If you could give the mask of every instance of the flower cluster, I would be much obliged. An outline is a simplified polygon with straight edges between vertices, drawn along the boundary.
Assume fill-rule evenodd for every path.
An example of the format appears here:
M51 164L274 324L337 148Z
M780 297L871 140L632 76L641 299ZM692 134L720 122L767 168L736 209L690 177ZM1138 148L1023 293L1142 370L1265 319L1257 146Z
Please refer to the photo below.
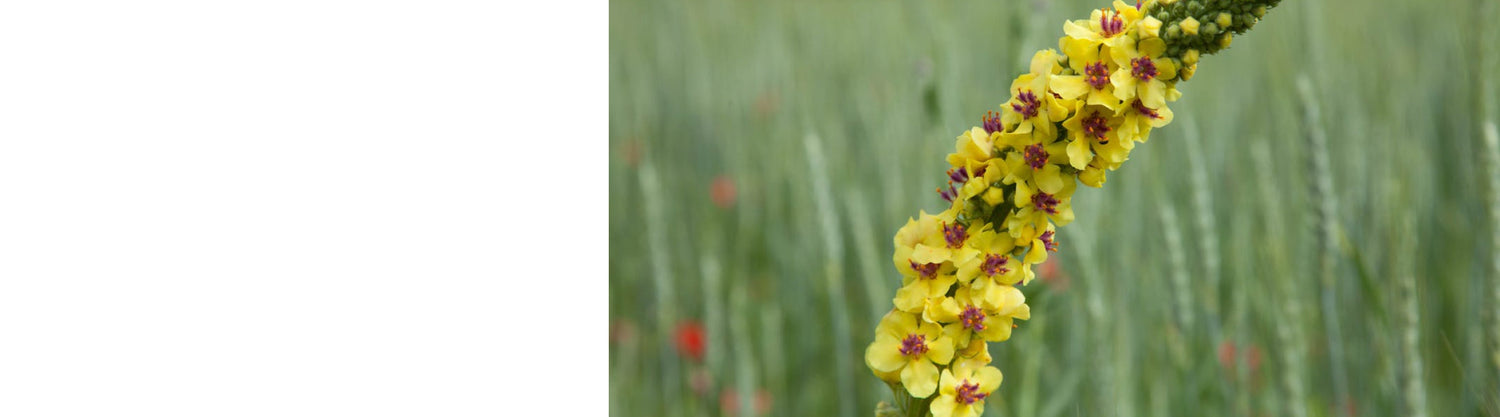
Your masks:
M1089 19L1066 22L1057 48L1037 52L1030 61L1029 72L1013 80L1007 101L957 137L955 152L948 156L947 186L937 190L949 207L938 214L922 213L896 232L893 262L904 280L893 301L895 308L882 319L866 352L866 363L876 375L916 399L933 399L907 402L927 407L935 417L980 415L986 398L1001 383L1001 372L992 366L987 343L1008 340L1017 320L1029 320L1031 311L1018 287L1034 279L1032 268L1060 248L1056 229L1074 220L1071 198L1078 184L1101 188L1108 172L1118 169L1138 143L1146 143L1152 129L1169 124L1174 116L1167 104L1180 98L1175 84L1192 76L1199 56L1227 47L1229 32L1242 32L1278 0L1180 0L1129 4L1116 0L1112 7L1093 11ZM1197 25L1195 16L1215 16L1212 29ZM1171 19L1165 39L1163 18ZM1210 37L1222 37L1226 41L1209 44Z

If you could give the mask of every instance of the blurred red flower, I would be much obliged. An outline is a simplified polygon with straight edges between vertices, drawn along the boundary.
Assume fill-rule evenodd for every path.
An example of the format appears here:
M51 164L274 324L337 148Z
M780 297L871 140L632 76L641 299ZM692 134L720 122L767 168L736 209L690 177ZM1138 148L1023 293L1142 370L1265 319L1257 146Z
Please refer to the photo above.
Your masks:
M1261 351L1256 345L1249 345L1248 348L1239 349L1232 343L1226 340L1222 342L1219 347L1218 357L1220 364L1231 377L1237 376L1237 362L1242 356L1248 366L1251 379L1254 379L1262 362Z
M706 340L705 331L701 323L690 320L686 320L679 323L676 327L674 341L679 354L695 361L702 361L706 346Z
M720 175L713 180L710 191L711 198L715 205L721 208L730 208L734 203L736 199L736 187L732 179L725 175Z
M721 412L727 416L734 416L738 415L739 409L739 401L737 391L732 387L726 387L721 391L720 398L720 402ZM763 388L756 390L753 405L754 411L756 415L765 415L769 413L772 399L770 393Z
M1065 292L1070 286L1070 278L1060 265L1060 261L1055 255L1039 266L1038 274L1044 284L1051 288L1054 292Z

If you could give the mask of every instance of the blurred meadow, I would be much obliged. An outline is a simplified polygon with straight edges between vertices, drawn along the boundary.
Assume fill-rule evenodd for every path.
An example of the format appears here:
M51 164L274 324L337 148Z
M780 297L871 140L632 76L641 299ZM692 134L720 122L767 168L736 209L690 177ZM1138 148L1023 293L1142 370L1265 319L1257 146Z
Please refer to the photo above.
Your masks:
M1500 194L1496 150L1485 142L1485 123L1499 120L1500 7L1495 0L1408 1L1286 0L1223 53L1204 58L1195 78L1182 84L1174 123L1156 131L1100 189L1081 187L1073 200L1077 221L1059 229L1061 248L1024 290L1033 312L1008 341L989 345L1004 382L987 403L986 416L1500 416ZM619 0L610 3L609 48L609 407L612 416L867 416L892 393L864 364L863 353L901 281L890 260L893 234L910 217L945 208L937 193L955 137L1007 99L1007 87L1036 49L1056 48L1064 19L1082 19L1105 1L971 1Z

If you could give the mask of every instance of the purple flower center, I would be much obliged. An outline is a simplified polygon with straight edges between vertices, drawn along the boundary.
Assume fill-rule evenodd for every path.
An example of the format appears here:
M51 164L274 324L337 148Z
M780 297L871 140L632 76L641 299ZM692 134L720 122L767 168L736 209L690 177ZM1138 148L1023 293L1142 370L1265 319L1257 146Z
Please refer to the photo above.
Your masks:
M1025 148L1024 152L1024 156L1027 164L1034 169L1041 169L1045 166L1050 155L1041 144L1034 144Z
M956 389L957 402L966 405L970 405L986 398L988 394L979 392L979 385L976 383L972 383L965 379Z
M1040 102L1033 92L1026 90L1017 95L1017 100L1020 103L1012 103L1011 106L1014 111L1022 115L1027 119L1034 117L1038 114L1040 107Z
M1038 192L1032 196L1032 202L1035 208L1046 212L1049 214L1057 214L1056 206L1060 203L1053 195L1043 192Z
M920 274L921 278L926 279L935 278L940 267L940 263L933 263L919 264L914 261L908 260L912 269Z
M1009 272L1009 270L1006 266L1008 262L1008 258L1006 256L999 254L988 254L986 257L984 262L981 267L982 271L987 275L992 277L998 274L1004 274Z
M1056 252L1058 246L1054 239L1054 231L1048 231L1043 233L1039 238L1042 242L1046 251L1052 252Z
M987 315L979 308L973 305L968 305L959 316L964 327L974 331L983 331L985 328L983 321Z
M1139 113L1148 117L1152 119L1160 119L1161 117L1158 112L1154 110L1144 106L1140 100L1135 100L1132 104L1132 108L1136 110Z
M1108 140L1105 135L1110 129L1107 124L1107 119L1101 116L1097 111L1082 119L1082 127L1085 134L1094 138L1100 145L1108 144Z
M999 114L993 111L989 111L982 119L983 123L982 125L986 132L992 134L1001 131L1003 127L1002 126Z
M1123 31L1123 20L1119 17L1118 13L1112 13L1107 9L1101 9L1103 12L1100 17L1100 26L1102 34L1106 38L1115 36Z
M956 249L962 246L968 237L966 229L962 224L956 223L949 225L945 223L943 226L945 239L949 249Z
M1109 75L1107 67L1103 61L1088 64L1085 68L1085 81L1096 90L1101 90L1110 83Z
M1140 57L1132 60L1132 76L1142 81L1149 81L1157 75L1157 69L1153 61L1148 57Z
M919 334L910 334L902 341L902 345L899 350L902 355L909 356L916 356L921 355L928 351L928 347L923 336Z

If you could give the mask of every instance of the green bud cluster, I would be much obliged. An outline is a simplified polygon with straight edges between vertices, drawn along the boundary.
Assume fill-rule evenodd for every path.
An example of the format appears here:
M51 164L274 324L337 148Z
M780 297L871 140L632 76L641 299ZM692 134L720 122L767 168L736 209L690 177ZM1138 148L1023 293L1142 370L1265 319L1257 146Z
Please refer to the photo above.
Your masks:
M1210 55L1228 47L1234 34L1239 34L1249 30L1268 10L1279 4L1281 0L1160 0L1146 13L1162 22L1160 36L1167 45L1164 56L1180 60L1191 50L1196 50L1201 55Z

